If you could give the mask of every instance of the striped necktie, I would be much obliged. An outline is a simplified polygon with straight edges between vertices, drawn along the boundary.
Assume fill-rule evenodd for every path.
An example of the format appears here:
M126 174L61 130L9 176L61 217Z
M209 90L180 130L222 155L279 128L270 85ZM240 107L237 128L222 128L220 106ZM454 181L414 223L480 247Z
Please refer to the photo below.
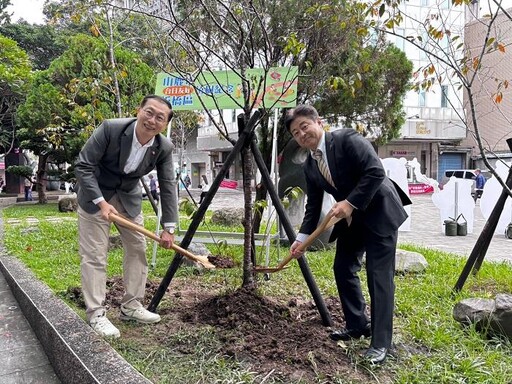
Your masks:
M328 166L323 157L322 152L322 151L318 149L313 152L313 156L317 162L319 170L323 177L327 180L329 184L335 188L336 188L329 170Z

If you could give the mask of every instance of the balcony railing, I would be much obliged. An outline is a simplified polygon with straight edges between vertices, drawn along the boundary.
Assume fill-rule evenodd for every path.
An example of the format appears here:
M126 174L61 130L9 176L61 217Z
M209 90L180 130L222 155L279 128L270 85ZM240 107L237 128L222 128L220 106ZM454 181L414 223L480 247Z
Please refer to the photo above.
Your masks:
M214 125L209 125L202 127L198 128L198 138L201 137L214 136L218 136L219 133L217 129ZM236 122L230 122L232 123L227 123L226 126L228 133L237 133L238 131L238 127Z
M431 108L427 107L421 108L407 108L407 112L409 117L402 128L402 138L434 139L450 139L457 140L466 138L466 128L460 118L456 111L450 108Z

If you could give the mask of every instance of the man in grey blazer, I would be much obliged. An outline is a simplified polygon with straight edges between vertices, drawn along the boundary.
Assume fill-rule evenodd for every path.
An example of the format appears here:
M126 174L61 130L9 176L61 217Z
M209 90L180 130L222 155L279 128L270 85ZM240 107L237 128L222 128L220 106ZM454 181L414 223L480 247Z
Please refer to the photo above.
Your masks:
M161 134L165 129L173 114L171 103L157 95L148 95L142 101L137 114L137 118L127 118L106 120L95 130L82 149L75 167L77 182L79 249L81 260L81 271L82 289L86 306L86 314L90 325L100 335L106 337L120 337L120 331L107 319L105 303L107 255L111 222L109 218L110 213L121 214L136 224L143 225L143 219L141 211L142 201L141 187L139 181L141 177L156 168L160 187L164 230L161 235L160 245L169 249L174 241L174 229L178 220L178 212L176 182L172 156L173 144ZM133 320L143 323L155 323L161 320L159 315L148 311L142 306L147 275L146 242L144 235L116 225L124 247L123 274L125 293L121 301L121 320Z
M381 162L371 144L353 129L342 129L330 133L325 131L316 109L311 106L301 105L288 112L285 121L286 127L300 146L310 150L304 165L307 190L307 201L304 219L296 240L289 251L297 258L303 256L296 248L317 228L321 212L324 191L330 193L336 201L330 210L336 217L344 219L338 222L333 229L330 241L338 239L333 269L347 327L330 334L333 340L346 340L372 336L370 347L363 356L371 363L381 363L385 360L392 341L394 297L394 276L397 235L398 227L408 218L403 206L411 203L406 194L387 177ZM366 308L358 274L361 268L361 258L366 251L366 268L371 305L371 323L365 312Z

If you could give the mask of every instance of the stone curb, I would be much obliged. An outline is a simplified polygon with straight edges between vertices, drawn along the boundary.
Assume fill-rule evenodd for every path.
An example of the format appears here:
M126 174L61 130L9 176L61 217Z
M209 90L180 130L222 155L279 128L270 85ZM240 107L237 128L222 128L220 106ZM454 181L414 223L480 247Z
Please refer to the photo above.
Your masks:
M0 269L8 283L21 309L41 343L59 379L64 383L121 383L142 383L147 384L151 383L122 358L109 344L100 337L68 306L54 295L47 286L40 282L35 277L21 262L10 256L0 255Z
M41 282L17 259L7 255L4 248L0 245L0 269L8 283L21 309L42 345L59 379L64 383L89 384L87 383L114 384L152 384L143 376L129 364L105 341L100 337L67 305L52 293L49 288ZM0 232L3 232L3 224L0 219Z

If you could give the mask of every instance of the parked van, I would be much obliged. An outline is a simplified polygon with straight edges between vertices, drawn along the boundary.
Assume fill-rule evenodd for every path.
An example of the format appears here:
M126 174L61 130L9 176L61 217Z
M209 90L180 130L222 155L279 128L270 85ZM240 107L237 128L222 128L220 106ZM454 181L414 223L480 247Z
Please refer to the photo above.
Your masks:
M471 188L471 195L474 196L475 191L475 183L476 175L475 170L469 169L461 169L459 170L446 170L444 173L440 183L440 187L442 190L442 186L448 182L451 177L455 177L461 179L469 179L474 181ZM481 170L482 176L483 174L487 181L491 177L491 173L485 170Z

